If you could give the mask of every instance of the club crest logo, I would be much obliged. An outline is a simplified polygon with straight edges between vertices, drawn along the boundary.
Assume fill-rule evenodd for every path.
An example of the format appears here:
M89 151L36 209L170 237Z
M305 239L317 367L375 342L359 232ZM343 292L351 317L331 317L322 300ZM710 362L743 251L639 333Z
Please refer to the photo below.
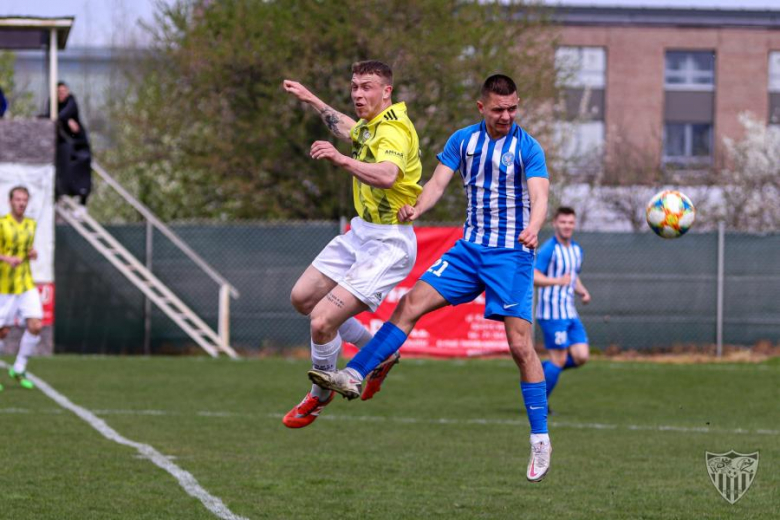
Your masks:
M711 481L722 497L731 504L736 503L747 491L756 477L759 461L759 452L748 454L737 453L733 450L727 453L718 454L705 452L705 460L708 473Z
M515 156L513 152L508 152L504 154L503 155L501 161L504 166L507 166L511 165L514 160Z
M363 134L363 140L366 141L370 139L371 138L371 134L369 130L368 129L364 129Z

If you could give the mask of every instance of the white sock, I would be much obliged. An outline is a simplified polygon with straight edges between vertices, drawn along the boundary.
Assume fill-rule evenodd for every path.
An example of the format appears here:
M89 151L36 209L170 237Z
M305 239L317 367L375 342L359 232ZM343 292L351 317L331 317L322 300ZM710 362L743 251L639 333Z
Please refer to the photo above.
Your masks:
M361 350L373 337L369 330L364 326L355 318L351 316L339 329L339 333L343 340L354 345Z
M22 336L20 343L19 351L13 367L13 370L18 373L22 373L26 371L28 359L33 354L36 347L40 340L40 336L31 334L27 329Z
M533 445L542 442L546 444L550 444L550 441L549 434L545 433L541 433L543 434L531 434L530 437L530 443Z
M312 365L315 369L332 372L336 370L339 354L341 349L342 341L341 336L337 333L336 337L329 342L321 345L311 342L311 349ZM313 384L311 390L311 394L321 400L328 397L331 391Z

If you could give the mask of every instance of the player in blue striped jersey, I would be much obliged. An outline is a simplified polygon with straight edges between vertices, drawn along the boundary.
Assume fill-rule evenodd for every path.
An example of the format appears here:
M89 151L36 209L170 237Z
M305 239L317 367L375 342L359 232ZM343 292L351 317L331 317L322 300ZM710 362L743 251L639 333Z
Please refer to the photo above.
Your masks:
M556 212L552 222L556 234L542 245L537 254L534 275L534 284L538 287L536 319L543 333L545 345L551 358L543 363L548 398L555 386L562 371L571 368L577 368L587 362L589 355L589 348L587 334L575 308L575 293L581 297L583 304L589 303L591 296L579 277L583 260L583 250L572 238L576 223L576 212L570 207L560 207Z
M531 452L527 472L528 481L539 481L546 475L550 463L551 447L547 426L546 386L542 366L532 346L532 317L534 249L538 246L538 232L546 217L549 183L544 153L538 142L514 122L519 102L516 86L512 79L503 75L493 75L485 81L477 106L484 121L459 130L452 135L438 156L439 164L414 206L403 206L398 213L400 221L414 221L436 203L453 177L458 173L468 202L463 237L423 275L410 292L403 296L391 318L349 363L346 369L336 372L310 371L309 376L315 384L337 391L351 399L360 396L363 379L401 347L414 326L423 315L443 307L472 301L484 291L486 300L485 317L492 320L503 321L512 355L521 373L521 388L531 428Z

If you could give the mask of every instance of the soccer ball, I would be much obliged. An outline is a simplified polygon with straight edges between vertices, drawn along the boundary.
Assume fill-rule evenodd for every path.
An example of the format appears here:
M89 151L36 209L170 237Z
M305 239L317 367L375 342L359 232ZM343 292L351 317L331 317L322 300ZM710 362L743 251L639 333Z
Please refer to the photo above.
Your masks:
M686 233L694 223L695 215L695 207L689 198L679 191L671 190L664 190L655 195L648 203L646 211L646 219L651 229L659 236L666 239L677 238Z

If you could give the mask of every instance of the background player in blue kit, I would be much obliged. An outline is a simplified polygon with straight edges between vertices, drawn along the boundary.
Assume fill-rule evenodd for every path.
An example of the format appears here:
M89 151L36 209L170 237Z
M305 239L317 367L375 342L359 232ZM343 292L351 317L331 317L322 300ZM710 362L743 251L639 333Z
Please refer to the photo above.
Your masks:
M528 481L540 481L548 472L552 450L547 428L547 404L543 368L532 346L533 251L538 245L538 234L546 215L549 184L544 152L536 140L514 122L519 102L516 86L512 79L503 75L494 75L485 80L477 106L484 120L454 133L438 156L439 164L414 206L406 205L398 211L399 221L413 221L436 203L457 170L460 175L468 203L463 237L423 275L410 292L403 296L391 318L341 372L312 371L308 374L315 384L341 393L351 399L361 395L361 386L365 377L402 346L415 324L423 315L443 307L472 301L484 291L486 295L485 318L504 322L511 353L521 373L523 396L531 427L531 453L527 473Z
M574 209L567 207L560 207L556 212L552 222L555 233L537 252L534 274L534 283L538 288L538 294L536 319L543 333L545 346L551 358L543 363L548 398L556 385L562 370L576 368L587 362L589 355L589 348L587 334L575 307L575 293L581 297L583 304L589 303L591 296L579 277L583 260L583 251L579 244L572 240L573 233L576 226L576 215Z

